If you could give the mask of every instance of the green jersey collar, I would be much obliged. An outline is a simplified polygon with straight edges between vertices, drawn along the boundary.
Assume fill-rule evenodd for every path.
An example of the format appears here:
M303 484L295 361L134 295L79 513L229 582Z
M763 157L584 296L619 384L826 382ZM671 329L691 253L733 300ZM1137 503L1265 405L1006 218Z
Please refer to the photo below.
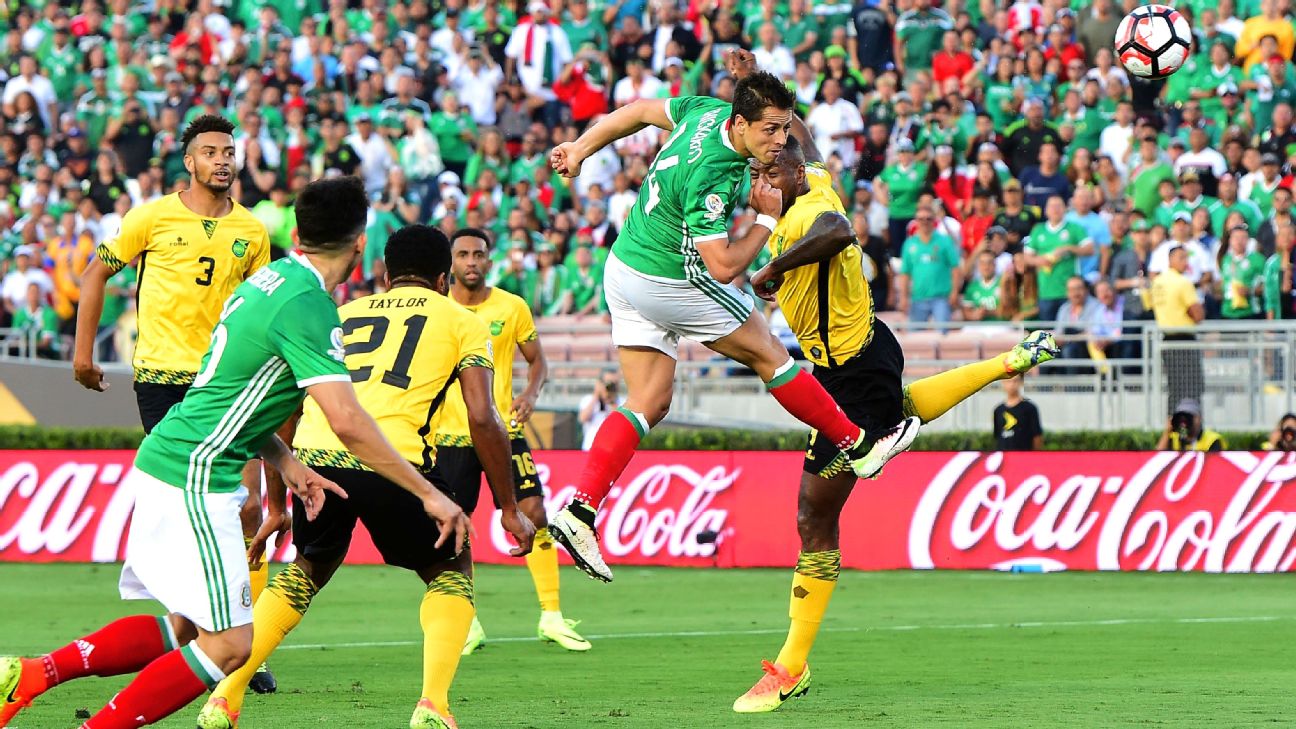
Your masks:
M289 257L295 262L305 268L313 274L317 280L321 289L327 291L327 287L321 273L314 267L306 256L299 252L294 250L289 253Z

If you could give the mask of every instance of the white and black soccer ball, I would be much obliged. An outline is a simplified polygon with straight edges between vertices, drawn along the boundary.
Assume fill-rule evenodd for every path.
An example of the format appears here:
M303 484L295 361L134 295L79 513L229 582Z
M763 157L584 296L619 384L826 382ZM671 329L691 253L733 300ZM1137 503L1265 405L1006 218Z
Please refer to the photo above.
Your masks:
M1187 60L1191 51L1192 39L1191 27L1185 17L1173 7L1155 4L1138 7L1123 18L1119 25L1114 39L1116 53L1121 65L1130 73L1141 78L1164 78L1179 70Z

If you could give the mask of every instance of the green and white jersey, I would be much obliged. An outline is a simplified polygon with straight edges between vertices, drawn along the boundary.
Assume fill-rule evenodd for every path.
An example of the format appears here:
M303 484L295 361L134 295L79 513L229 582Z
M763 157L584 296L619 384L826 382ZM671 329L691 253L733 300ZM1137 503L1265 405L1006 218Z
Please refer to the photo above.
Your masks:
M988 281L982 280L979 275L973 277L966 287L963 294L963 300L966 305L976 308L983 309L997 310L1000 305L1001 289L1000 285L1001 281L1000 277L996 275Z
M1257 287L1263 280L1266 261L1262 255L1253 252L1242 256L1234 256L1231 252L1225 254L1220 263L1222 291L1221 314L1227 318L1241 318L1253 316L1263 312L1263 304L1255 295Z
M306 386L327 381L351 381L344 363L342 331L335 304L325 288L323 278L304 256L294 253L257 271L239 286L227 300L196 379L182 402L174 406L143 442L134 463L138 469L170 485L195 493L227 493L239 489L242 467L303 402Z
M711 97L689 96L667 100L667 113L675 128L652 164L624 227L613 246L613 252L620 261L641 274L676 280L694 280L708 275L696 247L696 243L727 238L730 217L749 175L747 158L735 152L728 135L731 105Z
M1064 222L1056 228L1046 221L1035 225L1025 243L1025 250L1039 256L1048 256L1061 247L1083 245L1089 238L1087 231L1076 223ZM1077 275L1076 258L1072 253L1066 253L1059 256L1055 262L1042 264L1037 269L1038 297L1042 300L1064 299L1066 295L1066 283L1070 277Z

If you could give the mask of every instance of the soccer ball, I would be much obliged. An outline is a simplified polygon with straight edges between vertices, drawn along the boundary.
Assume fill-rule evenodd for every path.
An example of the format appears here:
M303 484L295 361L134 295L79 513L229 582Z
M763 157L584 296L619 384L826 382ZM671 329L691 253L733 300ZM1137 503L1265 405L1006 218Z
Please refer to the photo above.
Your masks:
M1148 5L1137 8L1124 17L1119 25L1115 37L1115 49L1119 60L1126 70L1136 76L1146 78L1164 78L1179 70L1188 58L1192 42L1192 33L1189 24L1182 14L1175 9L1165 5Z

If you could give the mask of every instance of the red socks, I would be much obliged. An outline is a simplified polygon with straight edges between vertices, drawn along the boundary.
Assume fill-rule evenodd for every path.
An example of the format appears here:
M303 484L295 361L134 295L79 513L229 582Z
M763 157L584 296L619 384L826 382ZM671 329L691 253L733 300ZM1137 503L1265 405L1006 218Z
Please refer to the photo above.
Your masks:
M163 618L149 615L138 615L120 619L93 633L41 658L48 687L89 675L105 677L137 672L174 647L170 631Z
M158 721L185 707L224 677L193 643L178 650L173 650L153 661L97 714L82 725L81 729L135 729Z
M632 458L642 438L647 434L648 426L643 417L624 408L618 408L604 420L595 437L577 487L575 498L596 510L610 491L614 481L620 476Z
M800 368L790 359L788 365L780 369L766 386L771 394L786 411L827 438L841 450L849 449L860 438L861 428L850 421L841 409L821 385L810 373Z

